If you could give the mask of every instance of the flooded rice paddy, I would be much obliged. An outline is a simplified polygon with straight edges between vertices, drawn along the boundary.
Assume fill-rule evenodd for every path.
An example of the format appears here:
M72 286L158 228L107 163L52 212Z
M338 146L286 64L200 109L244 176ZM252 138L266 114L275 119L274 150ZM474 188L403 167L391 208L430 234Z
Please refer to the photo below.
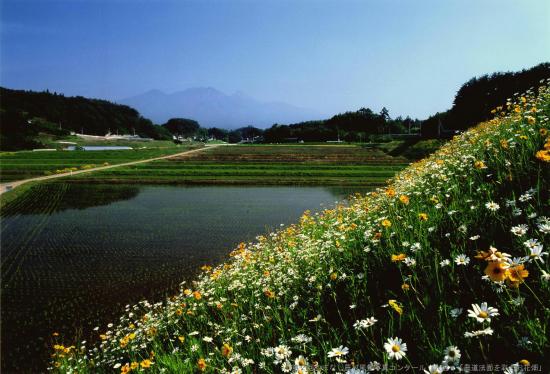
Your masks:
M201 265L220 263L240 241L253 240L255 236L277 228L281 224L293 223L306 209L317 210L334 205L335 200L341 200L351 193L366 191L357 188L349 189L330 187L262 187L192 186L93 185L54 183L37 186L17 201L4 207L1 213L2 335L2 372L36 372L45 370L52 333L57 332L68 338L94 339L93 328L115 320L126 304L138 302L144 298L158 301L175 292L181 280L192 280Z

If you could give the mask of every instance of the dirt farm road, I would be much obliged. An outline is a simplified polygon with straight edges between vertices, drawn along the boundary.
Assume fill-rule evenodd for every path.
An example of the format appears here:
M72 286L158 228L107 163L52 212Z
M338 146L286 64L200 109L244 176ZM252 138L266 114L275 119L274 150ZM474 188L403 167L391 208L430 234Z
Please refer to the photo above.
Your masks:
M213 145L207 145L204 147L170 155L147 159L111 165L98 167L90 169L76 171L39 177L37 177L21 180L3 183L0 184L0 195L17 187L25 183L35 181L40 181L58 178L85 173L119 167L144 163L159 160L172 158L199 152L220 146L222 144L217 144Z

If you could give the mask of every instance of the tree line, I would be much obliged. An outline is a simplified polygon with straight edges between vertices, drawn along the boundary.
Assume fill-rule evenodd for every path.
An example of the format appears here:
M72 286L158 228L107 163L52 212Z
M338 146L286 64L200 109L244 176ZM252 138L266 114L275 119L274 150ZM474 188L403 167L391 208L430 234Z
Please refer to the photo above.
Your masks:
M129 106L115 104L105 100L89 99L80 96L70 97L55 93L13 90L0 87L0 146L3 150L32 148L40 146L35 136L40 132L58 135L66 135L71 131L100 135L107 133L133 134L158 139L184 138L205 141L212 138L234 143L250 140L274 143L303 141L307 142L344 141L354 142L375 141L391 138L394 134L421 136L425 138L447 137L492 117L491 111L517 93L523 92L530 88L536 89L544 79L550 78L550 63L543 63L531 68L516 72L496 73L473 78L461 86L455 96L452 107L447 111L435 114L424 120L400 117L392 118L386 107L378 113L368 108L337 114L328 119L301 122L287 125L275 124L264 130L251 126L230 130L218 128L204 128L195 120L183 118L173 118L158 127Z
M128 106L115 104L105 100L90 99L79 96L75 97L67 97L57 93L14 90L0 87L0 121L1 125L0 140L0 146L3 150L31 148L41 146L36 136L42 132L59 136L68 135L71 131L93 135L104 135L108 132L123 134L134 134L155 139L170 139L171 135L165 128L154 125L150 120L143 117L134 109Z

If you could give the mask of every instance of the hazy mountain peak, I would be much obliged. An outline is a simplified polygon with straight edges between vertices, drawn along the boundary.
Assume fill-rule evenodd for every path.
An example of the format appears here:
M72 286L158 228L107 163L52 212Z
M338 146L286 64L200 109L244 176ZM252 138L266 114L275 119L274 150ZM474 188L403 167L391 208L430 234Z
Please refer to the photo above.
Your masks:
M261 102L240 91L228 95L209 85L208 87L194 87L168 94L157 89L153 89L139 95L120 100L118 102L134 107L144 116L159 124L164 123L170 118L181 117L197 120L202 126L207 127L236 128L249 125L260 127L268 127L275 123L291 123L318 118L319 114L312 110L297 107L280 101L276 102Z

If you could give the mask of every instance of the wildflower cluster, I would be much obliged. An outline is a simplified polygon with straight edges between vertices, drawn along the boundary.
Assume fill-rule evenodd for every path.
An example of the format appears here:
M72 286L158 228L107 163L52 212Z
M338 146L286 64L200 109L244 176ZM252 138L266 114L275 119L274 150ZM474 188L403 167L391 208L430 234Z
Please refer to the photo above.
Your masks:
M428 158L414 164L396 176L386 188L351 198L348 205L314 214L306 212L299 223L239 245L231 254L231 260L215 267L205 266L199 279L190 285L183 284L179 293L162 303L143 302L129 307L117 323L97 331L101 341L89 348L84 344L54 357L54 369L62 372L143 371L240 373L245 372L317 373L335 371L354 373L379 370L393 363L424 364L426 374L457 370L467 363L508 363L507 370L522 370L528 361L542 363L550 354L549 332L550 310L550 269L546 260L550 229L548 180L550 176L547 154L548 148L547 132L550 110L550 90L544 88L516 96L495 112L495 118L459 135Z

